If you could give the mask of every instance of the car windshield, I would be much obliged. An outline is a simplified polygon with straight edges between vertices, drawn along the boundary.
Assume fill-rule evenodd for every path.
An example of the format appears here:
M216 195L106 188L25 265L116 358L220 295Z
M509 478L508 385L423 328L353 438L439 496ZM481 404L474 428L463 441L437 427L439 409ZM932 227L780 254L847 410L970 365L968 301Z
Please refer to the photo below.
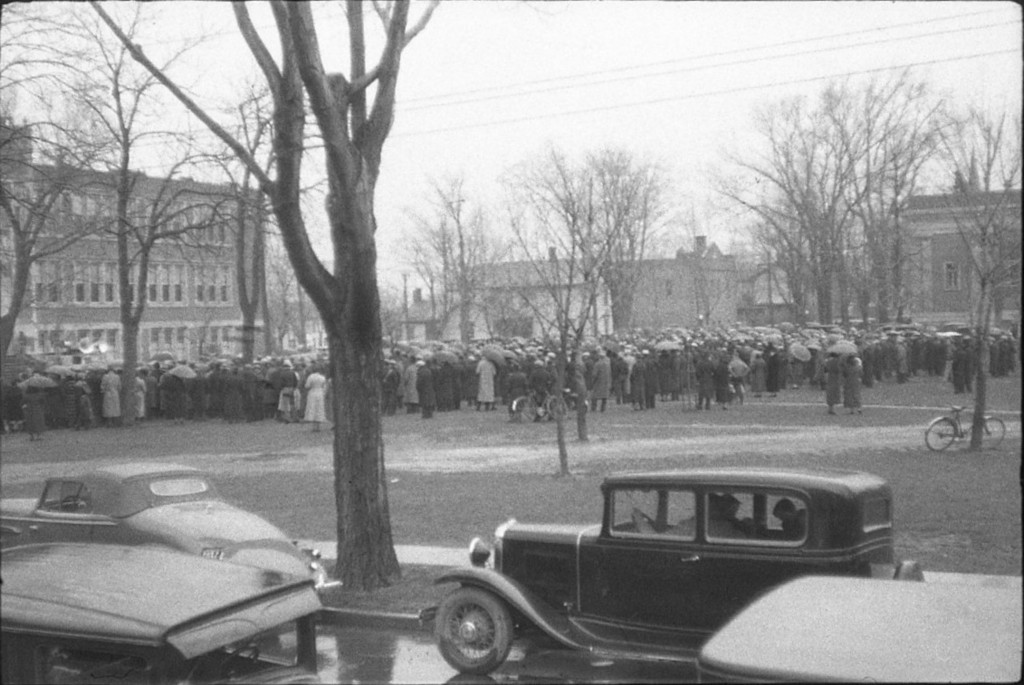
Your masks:
M244 680L263 670L279 667L297 666L299 662L298 635L297 623L289 622L249 638L233 643L192 659L187 664L186 683L204 683L221 682L232 678Z
M209 487L206 481L200 478L174 478L170 479L153 480L149 485L149 488L152 493L158 496L165 497L175 497L199 494L207 491Z

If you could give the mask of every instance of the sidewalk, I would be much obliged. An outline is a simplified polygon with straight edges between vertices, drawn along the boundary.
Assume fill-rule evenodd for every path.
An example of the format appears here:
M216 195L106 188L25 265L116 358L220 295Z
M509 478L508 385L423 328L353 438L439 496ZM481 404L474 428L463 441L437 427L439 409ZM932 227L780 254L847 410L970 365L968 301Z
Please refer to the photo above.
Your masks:
M420 545L395 545L396 554L400 564L448 566L464 566L469 564L468 548L456 548ZM926 571L924 572L925 582L979 585L989 587L1004 587L1024 591L1021 576L986 575ZM332 541L321 541L299 540L300 546L311 546L319 549L325 560L334 560L336 553L336 543Z

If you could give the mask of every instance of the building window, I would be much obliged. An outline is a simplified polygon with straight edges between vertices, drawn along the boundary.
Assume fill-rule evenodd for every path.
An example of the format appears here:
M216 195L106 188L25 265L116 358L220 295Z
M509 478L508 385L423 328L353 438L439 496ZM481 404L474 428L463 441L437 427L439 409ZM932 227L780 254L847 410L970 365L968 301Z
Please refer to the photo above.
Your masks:
M59 265L50 262L47 269L48 273L48 301L54 303L60 301L60 286Z
M172 328L164 328L164 341L167 346L171 345L173 341L173 332L174 332Z
M185 341L186 327L179 327L177 330L177 340L179 344L183 344Z
M150 331L150 339L153 346L158 345L160 340L160 328L152 328Z
M116 350L117 346L117 329L107 329L107 345L111 351Z
M221 302L228 302L229 298L229 285L228 287L230 270L226 268L221 271Z
M960 265L955 263L947 263L944 264L944 289L947 291L955 291L960 290Z

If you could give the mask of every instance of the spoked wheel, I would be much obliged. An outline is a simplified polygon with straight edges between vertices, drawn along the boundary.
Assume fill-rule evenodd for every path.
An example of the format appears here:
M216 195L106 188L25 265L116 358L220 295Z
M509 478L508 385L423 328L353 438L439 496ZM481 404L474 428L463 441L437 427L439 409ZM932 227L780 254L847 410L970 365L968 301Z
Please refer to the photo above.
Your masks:
M538 414L538 405L534 398L529 396L525 396L523 404L522 415L524 420L530 422L534 421Z
M982 444L985 449L994 449L998 447L1004 439L1006 431L1005 424L1001 419L994 417L986 417L984 424L984 433L982 437Z
M463 587L450 594L440 605L435 620L435 634L441 654L450 665L461 673L482 674L490 673L504 662L511 648L513 633L511 617L505 604L489 592L474 587Z
M957 431L955 423L950 418L942 417L932 422L926 430L925 441L928 448L933 451L942 451L946 449L953 443L957 436Z
M527 396L521 396L514 399L511 406L510 416L511 422L521 423L524 419L524 411L527 400Z

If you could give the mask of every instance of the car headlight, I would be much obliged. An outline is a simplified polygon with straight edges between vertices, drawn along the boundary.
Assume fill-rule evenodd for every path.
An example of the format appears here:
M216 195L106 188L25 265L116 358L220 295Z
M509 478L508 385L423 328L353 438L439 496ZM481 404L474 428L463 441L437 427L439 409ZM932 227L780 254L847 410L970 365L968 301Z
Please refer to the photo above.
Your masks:
M478 537L472 539L469 545L469 554L471 565L478 567L484 567L491 554L491 548Z

